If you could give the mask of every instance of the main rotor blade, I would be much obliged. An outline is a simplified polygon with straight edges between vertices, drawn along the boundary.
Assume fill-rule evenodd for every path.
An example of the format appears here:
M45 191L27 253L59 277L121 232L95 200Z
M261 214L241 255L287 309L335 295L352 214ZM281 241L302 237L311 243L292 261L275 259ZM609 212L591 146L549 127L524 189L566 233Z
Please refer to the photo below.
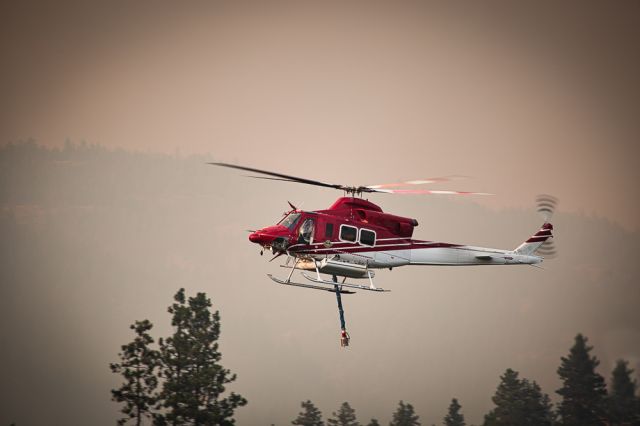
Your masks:
M429 184L459 180L465 179L468 177L464 176L452 175L454 176L436 177L418 180L414 180L396 183L389 183L374 185L368 185L367 188L373 189L377 189L390 188L402 186L417 185Z
M279 178L263 176L256 176L248 175L244 175L244 177L246 177L256 179L271 180L289 182L298 183L298 181L292 180L291 179Z
M464 178L461 176L453 176L438 178L432 178L428 180L419 180L409 181L398 184L389 184L366 186L348 186L330 183L309 179L253 168L225 163L214 162L210 162L206 164L236 169L261 174L267 176L247 176L258 179L274 180L299 183L342 190L353 195L364 193L382 193L405 194L433 194L456 195L492 195L494 194L472 192L433 190L389 189L385 189L391 186L415 185L454 180Z
M491 193L477 192L456 191L440 190L422 190L418 189L414 190L410 189L378 189L377 192L389 193L393 194L416 195L495 195Z
M225 163L211 162L207 164L213 165L237 169L266 175L281 179L273 179L276 180L284 180L296 182L311 185L331 188L338 189L348 189L344 185L332 184L314 180L292 176L258 169L241 166Z

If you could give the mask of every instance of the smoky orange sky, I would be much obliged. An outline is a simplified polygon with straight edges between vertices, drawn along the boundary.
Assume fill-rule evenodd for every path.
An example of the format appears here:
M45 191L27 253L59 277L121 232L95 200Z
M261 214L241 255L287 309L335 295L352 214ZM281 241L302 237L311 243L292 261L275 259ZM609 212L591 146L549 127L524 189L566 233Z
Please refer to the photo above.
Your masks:
M640 372L640 263L639 147L640 135L640 2L537 2L303 1L281 2L193 1L23 2L0 4L0 93L0 248L0 365L6 366L0 384L0 422L20 424L113 424L119 411L109 392L119 381L107 368L130 337L128 324L149 317L157 337L171 332L166 309L178 287L209 293L222 315L222 364L239 375L232 388L247 397L250 405L238 411L238 424L289 424L303 400L312 399L328 418L345 399L355 407L362 423L375 416L385 424L400 399L413 403L424 424L440 423L453 396L460 399L468 424L480 424L502 373L510 366L536 382L556 401L559 382L555 371L578 331L587 334L606 378L619 357ZM353 344L347 351L338 348L335 299L304 290L276 287L264 274L283 272L247 240L246 231L277 222L289 199L306 210L325 209L341 194L326 189L242 178L242 173L205 165L215 159L343 185L373 184L451 175L471 177L429 188L492 192L496 196L461 199L377 195L371 199L387 212L418 219L415 238L512 249L541 225L532 201L537 194L549 192L561 200L554 221L559 258L544 263L544 268L397 268L377 274L377 284L393 291L382 295L359 293L344 301ZM107 149L69 148L56 153L20 142L31 138L48 149L84 141Z
M455 174L474 176L475 180L455 189L491 191L499 196L480 201L494 207L529 206L535 193L550 192L562 199L561 209L606 217L632 230L640 227L638 154L640 97L639 5L635 2L539 2L530 6L508 2L187 2L115 2L4 2L2 6L2 95L0 143L33 138L45 145L61 146L66 139L136 150L211 154L216 158L330 181L363 184Z

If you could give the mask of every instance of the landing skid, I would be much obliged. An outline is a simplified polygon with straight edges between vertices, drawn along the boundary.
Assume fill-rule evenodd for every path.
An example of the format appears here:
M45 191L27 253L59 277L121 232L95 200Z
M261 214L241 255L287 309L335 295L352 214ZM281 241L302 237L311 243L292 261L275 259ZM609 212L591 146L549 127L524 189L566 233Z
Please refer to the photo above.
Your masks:
M342 287L346 287L358 289L363 290L379 292L387 292L391 291L371 286L344 283L338 284ZM332 281L324 280L320 278L315 278L311 276L304 272L301 273L306 279L315 283L321 284L330 285L334 286L336 283Z
M309 284L292 282L293 281L287 281L277 278L270 274L266 274L270 279L279 284L314 289L326 291L335 293L336 292L335 288L330 288L323 286L318 286ZM343 294L355 294L355 291L343 290L342 289L338 291ZM331 282L331 283L333 287L333 283Z

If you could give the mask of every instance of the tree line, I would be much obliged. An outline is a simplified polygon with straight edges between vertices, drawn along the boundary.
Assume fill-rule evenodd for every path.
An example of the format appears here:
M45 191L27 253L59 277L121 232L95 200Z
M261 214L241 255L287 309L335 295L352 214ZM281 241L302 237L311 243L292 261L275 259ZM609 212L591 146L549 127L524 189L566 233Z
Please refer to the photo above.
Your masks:
M557 372L563 385L555 392L561 396L560 402L554 407L548 395L544 393L536 382L520 377L518 372L510 368L505 371L492 398L495 407L484 416L483 426L568 426L605 425L640 426L640 398L636 395L637 383L632 378L633 371L625 360L618 360L611 374L611 385L608 391L604 379L596 370L599 364L598 358L590 354L593 348L587 344L588 338L578 333L568 355L562 358ZM401 401L393 416L389 426L417 426L421 424L411 404ZM302 403L302 410L292 424L308 426L323 426L322 413L308 400ZM351 426L360 426L354 411L346 401L327 423L328 425ZM442 424L446 426L466 426L459 401L454 397L449 406L447 415L443 419ZM374 426L380 423L373 418L366 426Z
M237 377L220 364L221 356L217 341L220 334L220 316L218 311L211 312L211 301L203 292L187 299L183 288L174 295L174 302L167 310L172 316L173 334L165 339L159 338L157 346L149 333L153 326L148 320L137 321L130 326L135 335L133 341L120 347L119 362L110 364L110 369L124 378L121 386L111 391L113 400L123 404L121 411L124 415L117 424L134 423L138 426L146 419L156 425L234 425L234 410L247 404L247 399L233 392L224 398L225 386ZM510 368L503 373L492 399L494 406L484 417L483 426L529 426L640 425L640 398L636 395L637 385L627 361L618 360L611 374L610 386L608 390L604 378L596 371L599 362L585 336L578 334L567 356L562 357L557 373L563 385L555 392L562 398L555 406L535 381L520 377L518 372ZM302 426L325 426L322 413L309 399L301 403L302 410L290 424ZM389 426L417 426L421 424L412 404L400 401ZM332 426L360 426L354 409L345 401L325 424ZM442 422L446 426L466 426L460 402L454 397ZM366 426L380 425L377 419L371 419Z
M302 409L297 418L290 422L294 425L303 426L324 426L325 424L322 418L322 413L310 400L301 402ZM406 426L420 425L419 418L411 404L400 401L397 408L392 417L391 426ZM337 411L332 413L332 418L328 419L326 424L332 426L358 426L362 425L357 421L355 411L348 402L343 402ZM379 426L380 422L373 417L366 426Z

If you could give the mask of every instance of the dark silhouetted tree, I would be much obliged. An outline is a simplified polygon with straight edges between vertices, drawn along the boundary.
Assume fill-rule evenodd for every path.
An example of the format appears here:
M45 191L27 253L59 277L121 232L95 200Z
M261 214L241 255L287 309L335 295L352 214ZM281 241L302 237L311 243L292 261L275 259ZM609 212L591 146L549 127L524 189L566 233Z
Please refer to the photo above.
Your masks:
M233 392L224 398L220 397L225 391L225 385L235 380L236 376L219 364L221 357L217 342L220 332L220 317L218 312L210 313L211 302L204 293L198 293L195 297L185 298L184 289L180 289L174 297L175 301L167 310L172 315L173 335L165 340L160 339L163 385L160 404L166 411L156 416L156 424L231 425L235 424L233 417L235 408L246 405L246 400L241 396Z
M126 381L118 388L111 391L113 400L126 404L120 411L127 416L118 420L118 424L124 424L128 421L133 421L139 426L144 418L151 418L150 410L156 402L155 392L158 382L156 371L158 367L159 356L158 351L151 349L150 346L154 341L147 332L154 326L147 320L136 322L129 327L134 330L136 335L133 341L122 346L119 354L120 362L110 364L111 371L122 375Z
M394 412L390 426L420 426L419 417L415 414L413 406L409 403L406 404L402 401L400 401L397 410Z
M292 425L309 426L323 426L324 424L321 411L309 400L301 403L303 411L301 411L296 419L292 421Z
M599 363L596 357L589 354L592 348L586 344L588 339L581 334L578 334L568 356L561 358L561 364L557 371L563 385L556 392L563 397L558 407L561 424L569 426L577 425L594 425L603 424L606 417L606 390L604 378L595 371Z
M501 380L492 399L496 407L486 415L483 424L487 426L508 426L512 425L533 426L547 426L554 424L554 417L549 397L541 391L540 387L535 381L531 382L526 379L520 379L517 372L508 368L500 378Z
M444 424L447 426L465 426L466 424L464 420L464 416L460 412L461 406L456 398L453 398L451 402L449 407L448 412L444 419Z
M374 418L373 417L367 425L368 426L380 426L380 424L377 419Z
M631 376L634 370L628 368L628 362L623 360L618 360L615 367L612 372L611 386L608 402L609 420L614 425L640 425L640 402L635 394L637 387L636 381L632 380Z
M341 406L337 412L332 413L333 417L332 419L328 419L327 424L334 426L360 426L356 419L355 410L350 406L348 402L343 402Z

